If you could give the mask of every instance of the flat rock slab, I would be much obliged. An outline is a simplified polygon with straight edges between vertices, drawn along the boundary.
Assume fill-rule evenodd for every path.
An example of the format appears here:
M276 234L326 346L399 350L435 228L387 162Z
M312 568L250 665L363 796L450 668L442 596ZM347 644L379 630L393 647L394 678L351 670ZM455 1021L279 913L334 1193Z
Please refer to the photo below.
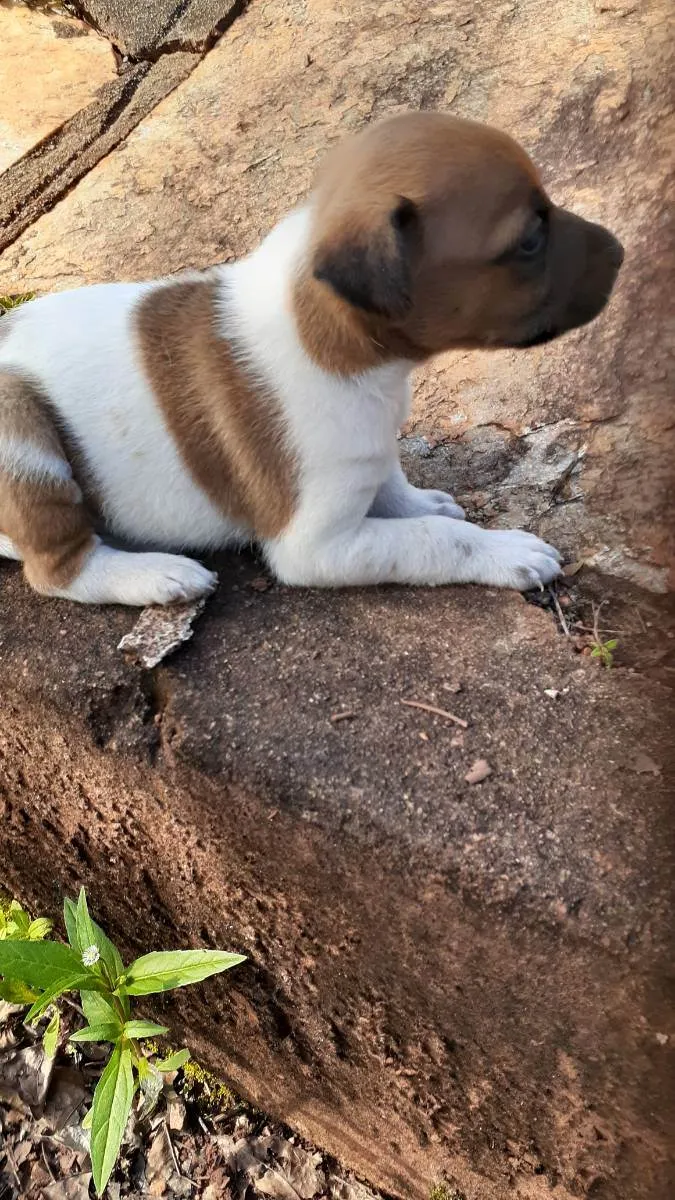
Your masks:
M0 43L2 59L2 83L3 99L0 120L0 173L5 171L37 143L47 137L93 99L99 87L116 77L114 56L109 43L79 21L68 16L55 15L16 6L0 8Z
M4 173L0 181L0 247L10 244L43 213L50 208L103 158L120 143L163 98L188 76L199 60L199 55L177 52L154 63L140 62L100 87L91 103L78 111L57 130L36 145ZM21 290L12 284L8 290L10 294Z
M620 283L607 312L594 324L554 344L529 351L449 355L420 372L410 434L434 442L449 438L465 475L483 451L504 466L497 493L470 486L472 510L506 525L523 520L575 560L582 558L649 588L665 591L675 555L675 523L663 517L668 510L675 446L670 384L673 339L664 327L672 288L667 253L673 209L668 200L671 168L670 47L663 33L669 18L670 0L647 0L635 6L583 0L520 0L516 3L365 2L340 6L323 0L271 4L253 0L189 78L55 207L18 238L19 223L40 212L40 195L26 185L5 242L16 239L0 260L0 292L44 291L123 277L142 278L234 257L251 249L278 218L307 193L315 167L331 142L369 121L404 108L438 108L500 125L521 139L537 160L553 198L613 227L628 249ZM436 485L454 490L447 457L434 454L427 465ZM578 459L575 470L541 485L542 465ZM546 428L538 444L528 432L540 424ZM139 15L154 9L133 5Z
M194 51L201 50L227 26L237 12L244 7L242 0L143 0L143 4L135 0L87 0L81 7L88 18L125 54L135 59L151 57L177 49Z
M221 582L186 647L155 671L133 667L115 648L137 615L121 609L88 610L31 595L14 565L0 566L0 851L5 886L49 912L84 882L96 914L130 952L155 947L217 945L248 953L250 962L234 975L157 1005L172 1030L258 1105L286 1120L375 1183L402 1197L427 1200L431 1185L445 1176L467 1200L548 1199L661 1200L669 1193L669 1128L672 1124L672 997L668 991L672 857L672 692L627 670L605 671L573 654L549 617L514 595L475 589L380 589L332 594L263 587L256 564L229 557L220 564ZM468 727L400 703L411 698L455 713ZM486 759L493 773L475 785L465 778L477 759Z

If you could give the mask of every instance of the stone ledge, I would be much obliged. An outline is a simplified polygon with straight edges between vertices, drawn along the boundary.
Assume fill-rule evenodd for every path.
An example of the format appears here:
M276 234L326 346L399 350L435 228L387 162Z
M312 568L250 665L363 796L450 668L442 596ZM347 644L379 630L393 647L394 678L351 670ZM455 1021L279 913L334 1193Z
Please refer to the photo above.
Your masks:
M114 648L134 617L123 610L89 611L31 596L14 567L2 565L0 776L2 860L6 886L53 911L64 891L85 882L96 911L129 951L163 945L218 944L246 951L252 960L236 977L162 1007L172 1027L237 1088L397 1196L426 1200L431 1184L445 1173L471 1200L591 1196L605 1200L664 1200L672 1093L667 1067L669 906L672 889L671 841L666 833L672 786L669 693L625 671L601 672L574 659L547 617L515 596L468 589L311 593L250 588L258 568L240 559L225 559L219 590L187 647L165 666L147 673L126 665ZM432 701L471 721L460 746L456 727L398 704L405 695ZM487 757L494 775L472 788L463 777L474 758ZM637 748L657 764L657 776L635 773ZM356 715L336 724L329 717L346 709ZM546 686L563 692L556 701L542 694Z
M135 0L74 0L74 8L91 24L100 31L124 54L135 60L156 58L161 54L181 50L203 53L216 37L220 35L246 6L249 0L145 0L140 4Z
M0 251L10 245L128 135L155 106L189 75L199 60L199 55L182 53L173 55L154 64L140 63L101 86L94 100L31 150L5 172L0 179Z

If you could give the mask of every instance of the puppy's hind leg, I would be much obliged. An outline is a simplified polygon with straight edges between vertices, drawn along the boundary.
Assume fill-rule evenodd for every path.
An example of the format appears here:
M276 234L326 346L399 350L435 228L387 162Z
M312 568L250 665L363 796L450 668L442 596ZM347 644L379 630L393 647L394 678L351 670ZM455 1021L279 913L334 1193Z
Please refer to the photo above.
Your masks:
M217 578L194 560L171 554L126 552L104 545L96 536L47 405L39 393L28 381L9 373L1 373L0 382L0 554L23 560L26 579L41 594L88 603L115 603L141 606L190 599L212 592Z

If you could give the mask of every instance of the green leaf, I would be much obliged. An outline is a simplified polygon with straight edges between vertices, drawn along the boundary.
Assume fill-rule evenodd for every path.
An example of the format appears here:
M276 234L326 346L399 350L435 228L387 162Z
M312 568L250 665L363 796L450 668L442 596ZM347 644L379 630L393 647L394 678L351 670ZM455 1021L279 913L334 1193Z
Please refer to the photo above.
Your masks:
M39 918L32 921L29 926L27 933L29 940L42 940L49 934L53 926L53 922L46 918Z
M88 979L82 967L79 973L64 975L43 991L34 1003L25 1018L25 1023L32 1023L48 1005L52 1003L62 994L67 991L79 989L83 983L87 983Z
M157 1069L161 1072L167 1072L176 1071L190 1059L190 1052L186 1047L164 1059L156 1060L154 1064Z
M92 1124L93 1114L93 1104L85 1115L81 1123L81 1129L90 1129Z
M30 917L22 907L17 900L13 900L10 905L8 912L9 923L13 923L16 930L21 936L28 936L28 932L30 924Z
M609 640L604 643L604 650L611 651L617 648L619 644L618 639L614 638Z
M245 961L245 956L213 950L188 950L184 951L152 952L139 958L132 963L123 976L123 984L129 995L143 995L161 992L199 982L208 977L229 969Z
M56 942L46 941L7 941L0 942L0 974L9 979L19 980L32 986L43 988L49 987L67 975L82 974L84 970L80 957L71 948ZM97 977L91 974L93 986Z
M137 1039L162 1035L169 1032L168 1028L152 1022L144 1020L130 1020L125 1023L124 1028L124 1033L127 1037Z
M91 1159L94 1182L97 1194L102 1195L117 1159L133 1100L134 1086L131 1051L128 1046L118 1042L95 1090L91 1123Z
M79 944L77 932L77 908L75 903L67 897L64 901L64 922L66 929L70 946L79 953L81 953L81 948Z
M27 1005L39 998L39 992L32 989L22 982L13 980L0 981L0 999L15 1005Z
M118 1014L112 1002L108 999L106 994L85 990L80 990L80 1000L85 1017L90 1025L113 1023L118 1022Z
M120 954L116 947L96 922L92 920L95 941L114 988L124 971L124 965Z
M77 945L81 953L87 947L94 945L98 948L101 960L105 966L113 987L123 972L124 968L122 959L117 949L102 929L90 916L87 903L85 889L81 888L78 900L77 907L73 906L75 913Z
M54 1058L57 1049L60 1026L60 1014L58 1010L55 1010L53 1015L48 1024L43 1036L43 1046L45 1054L49 1058Z
M96 1025L90 1025L72 1034L69 1040L76 1043L98 1041L112 1043L118 1039L122 1032L122 1024L118 1021L116 1022L104 1023Z
M89 914L85 891L84 887L81 887L78 898L76 909L76 921L78 946L81 954L87 948L96 945L95 933L93 924Z

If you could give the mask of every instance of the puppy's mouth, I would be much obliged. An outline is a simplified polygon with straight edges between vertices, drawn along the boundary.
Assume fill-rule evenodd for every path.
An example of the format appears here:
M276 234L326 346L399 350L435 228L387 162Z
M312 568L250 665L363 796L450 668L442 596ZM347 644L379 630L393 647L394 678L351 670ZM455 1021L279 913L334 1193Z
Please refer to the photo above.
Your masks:
M545 344L557 338L564 331L550 328L545 328L525 338L505 343L508 348L524 349Z

